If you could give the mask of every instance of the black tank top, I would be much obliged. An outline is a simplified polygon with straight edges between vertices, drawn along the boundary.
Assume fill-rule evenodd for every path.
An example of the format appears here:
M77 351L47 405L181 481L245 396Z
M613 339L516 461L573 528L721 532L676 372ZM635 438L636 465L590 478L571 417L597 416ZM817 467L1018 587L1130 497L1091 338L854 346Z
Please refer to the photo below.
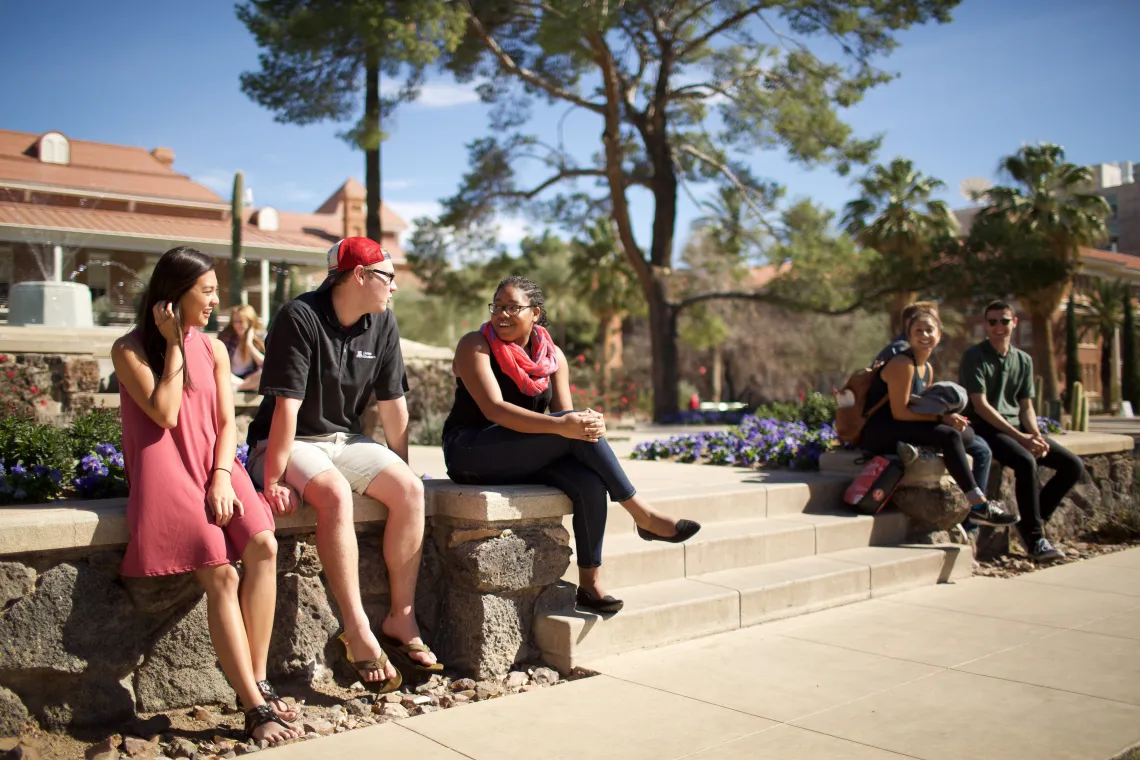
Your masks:
M869 410L889 395L888 383L882 378L881 368L875 375L864 402L864 409ZM907 349L897 355L907 357L915 364L916 370L912 378L911 395L919 395L925 390L932 377L933 369L928 361L926 366L927 370L925 377L917 371L917 365L912 349ZM892 419L889 401L881 406L871 417L878 417L885 414Z
M484 428L493 425L485 416L461 379L457 377L453 406L444 424L443 435L445 441L449 434L465 428ZM529 396L519 390L514 381L505 374L492 354L491 367L504 400L529 411L545 414L549 408L552 396L553 376L547 388L536 396Z

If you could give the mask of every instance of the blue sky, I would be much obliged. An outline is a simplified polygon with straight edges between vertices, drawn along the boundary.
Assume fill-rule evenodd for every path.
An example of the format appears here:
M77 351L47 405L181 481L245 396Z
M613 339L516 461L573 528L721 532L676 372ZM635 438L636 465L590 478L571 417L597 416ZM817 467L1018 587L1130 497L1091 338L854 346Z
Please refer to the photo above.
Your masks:
M243 170L257 204L310 212L350 175L363 180L363 158L335 136L345 125L326 123L301 127L281 124L239 91L239 73L257 68L257 48L234 14L231 0L180 2L121 0L99 3L40 0L36 3L0 2L0 128L38 133L56 129L73 138L152 147L165 144L176 152L175 168L228 197L234 170ZM1140 159L1137 141L1140 105L1134 82L1140 67L1140 48L1133 43L1140 25L1140 3L1127 0L964 0L950 25L918 27L901 35L902 46L883 64L902 77L872 92L845 117L860 135L886 134L879 160L902 155L914 160L919 169L948 183L943 195L955 208L967 204L956 192L960 180L973 175L994 179L997 160L1027 141L1046 140L1063 144L1077 164ZM470 88L439 77L428 84L419 103L401 108L383 150L384 198L407 219L435 211L438 199L453 193L467 165L465 144L487 133L486 110ZM851 180L825 170L805 171L772 152L754 157L755 171L786 184L790 198L808 196L837 210L853 195ZM567 127L589 151L602 130L590 115L571 117ZM563 109L537 111L538 130L549 134ZM513 242L524 232L523 220L505 219L502 237ZM680 239L697 209L683 196ZM649 205L634 199L639 229L647 229Z

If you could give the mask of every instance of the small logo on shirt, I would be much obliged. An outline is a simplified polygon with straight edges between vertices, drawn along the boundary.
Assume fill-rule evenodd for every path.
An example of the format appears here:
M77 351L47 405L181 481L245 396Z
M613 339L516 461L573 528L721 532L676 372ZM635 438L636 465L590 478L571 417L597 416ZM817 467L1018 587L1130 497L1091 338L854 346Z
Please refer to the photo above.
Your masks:
M361 359L375 359L375 356L371 351L357 350L356 354L356 358Z

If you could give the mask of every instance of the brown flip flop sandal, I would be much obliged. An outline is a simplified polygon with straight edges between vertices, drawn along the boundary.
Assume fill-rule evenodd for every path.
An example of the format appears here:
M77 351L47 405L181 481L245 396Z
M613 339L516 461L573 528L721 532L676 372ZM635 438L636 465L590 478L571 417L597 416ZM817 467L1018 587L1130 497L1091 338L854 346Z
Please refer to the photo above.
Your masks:
M348 662L361 678L361 683L370 691L377 694L385 694L398 690L403 683L403 678L398 666L396 666L396 675L391 678L372 681L364 679L364 675L371 671L378 670L382 672L390 660L383 650L379 658L366 660L354 660L344 635L342 632L337 638L345 648L345 654Z
M444 666L438 661L430 665L426 665L409 656L415 652L433 653L430 647L425 644L406 644L382 632L378 638L382 649L391 656L393 660L399 663L398 667L404 670L411 669L420 673L429 674L438 673L444 671Z

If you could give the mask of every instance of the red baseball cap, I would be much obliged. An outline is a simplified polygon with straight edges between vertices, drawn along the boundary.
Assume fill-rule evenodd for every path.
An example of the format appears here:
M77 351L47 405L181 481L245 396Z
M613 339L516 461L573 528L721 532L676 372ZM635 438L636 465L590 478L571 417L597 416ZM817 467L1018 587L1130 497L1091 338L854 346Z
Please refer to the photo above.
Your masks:
M351 237L340 240L329 249L327 256L328 267L326 280L319 286L318 291L324 290L331 286L337 274L353 270L357 266L368 267L372 265L392 258L390 254L378 243L366 237Z

